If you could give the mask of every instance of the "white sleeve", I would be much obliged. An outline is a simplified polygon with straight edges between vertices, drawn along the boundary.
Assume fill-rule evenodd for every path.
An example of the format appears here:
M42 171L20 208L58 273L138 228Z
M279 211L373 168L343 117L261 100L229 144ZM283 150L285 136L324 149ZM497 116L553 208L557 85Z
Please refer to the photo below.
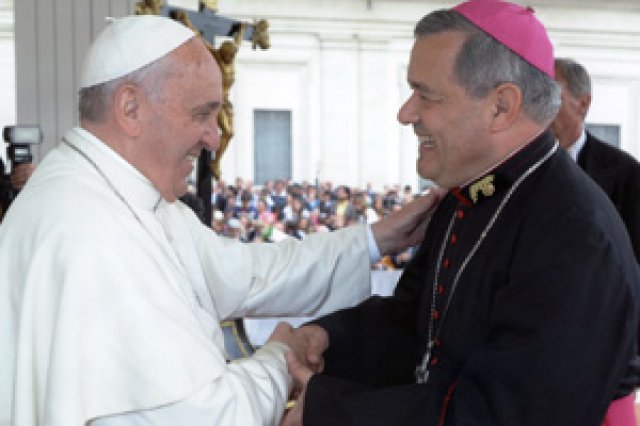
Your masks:
M367 234L367 241L369 253L370 262L373 263L380 261L381 257L380 251L376 241L373 235L373 232L371 228L371 224L367 224L366 228Z
M359 303L370 295L370 272L371 266L366 225L355 225L329 233L310 234L301 241L291 238L275 243L244 243L217 235L197 221L193 213L188 213L187 219L206 282L217 313L221 319L244 317L259 317L321 315Z
M289 350L286 345L276 342L270 342L261 348L251 357L228 364L226 374L215 380L185 399L164 406L103 417L90 421L89 426L173 426L178 425L201 426L220 426L277 425L284 411L285 403L291 387L291 380L288 374L284 354Z

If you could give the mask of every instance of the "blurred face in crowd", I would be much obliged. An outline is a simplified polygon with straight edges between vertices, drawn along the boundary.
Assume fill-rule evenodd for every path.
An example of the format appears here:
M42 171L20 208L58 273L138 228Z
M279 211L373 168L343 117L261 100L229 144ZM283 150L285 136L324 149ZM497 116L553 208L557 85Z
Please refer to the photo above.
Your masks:
M317 196L317 191L315 187L311 186L310 185L307 189L307 197L311 200L315 199Z
M213 58L199 39L193 39L172 52L169 57L170 63L167 78L160 78L159 94L147 99L151 111L147 121L147 157L140 169L152 182L167 201L173 201L187 190L187 178L193 170L194 162L202 148L214 150L219 146L218 126L216 121L221 101L221 79L219 70Z
M466 35L458 31L450 31L417 38L412 49L408 71L408 82L413 92L397 114L401 124L412 125L419 142L419 156L417 162L417 169L420 176L429 179L446 188L458 186L478 176L491 164L487 161L491 147L484 136L487 126L484 119L489 101L484 99L473 99L467 96L464 88L455 81L453 69L457 53L465 39Z
M576 96L572 94L568 88L567 81L560 71L556 67L556 80L559 84L561 88L561 106L557 115L550 127L551 131L558 140L561 147L567 149L577 141L583 129L583 124L591 102L591 96L587 94Z
M284 182L280 180L276 180L278 181L275 181L274 188L275 192L279 193L283 191L285 186Z
M347 200L349 199L349 195L344 187L343 188L342 186L337 189L336 194L338 200L343 201Z
M296 197L292 197L292 202L291 200L293 210L297 212L298 212L302 211L304 206L302 201L301 198Z

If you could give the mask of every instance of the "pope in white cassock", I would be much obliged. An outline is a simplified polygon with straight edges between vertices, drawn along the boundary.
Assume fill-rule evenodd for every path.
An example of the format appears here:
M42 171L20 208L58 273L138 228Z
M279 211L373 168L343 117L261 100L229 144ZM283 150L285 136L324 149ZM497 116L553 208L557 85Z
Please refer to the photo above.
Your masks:
M220 72L209 52L192 31L171 20L151 15L114 20L95 40L85 60L80 83L80 121L44 159L8 212L0 230L0 425L86 426L143 425L277 425L292 387L283 354L290 350L303 359L305 348L294 345L293 329L280 324L267 343L250 358L230 362L226 359L219 321L233 317L318 314L356 303L369 293L369 258L415 243L421 238L433 197L419 200L400 213L369 228L363 225L328 234L311 236L302 242L290 240L275 244L244 244L217 236L176 198L186 191L186 179L201 148L216 149L219 140L216 119L221 100Z

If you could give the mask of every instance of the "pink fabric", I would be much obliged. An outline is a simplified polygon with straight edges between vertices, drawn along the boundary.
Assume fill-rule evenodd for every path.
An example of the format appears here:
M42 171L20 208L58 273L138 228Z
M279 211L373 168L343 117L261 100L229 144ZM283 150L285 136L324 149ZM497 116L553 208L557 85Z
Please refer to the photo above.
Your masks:
M635 411L635 396L633 393L625 397L615 400L610 405L601 426L637 426L637 423Z
M532 65L554 79L554 58L553 47L544 26L533 14L533 9L499 0L469 0L453 8L482 30L510 49Z

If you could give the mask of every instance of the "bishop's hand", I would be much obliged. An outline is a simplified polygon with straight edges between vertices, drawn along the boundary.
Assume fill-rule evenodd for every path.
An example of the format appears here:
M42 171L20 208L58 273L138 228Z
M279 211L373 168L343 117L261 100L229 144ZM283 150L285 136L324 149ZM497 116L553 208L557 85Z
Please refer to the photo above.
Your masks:
M304 399L307 385L310 379L313 375L313 371L300 361L294 353L290 352L285 354L289 371L294 380L296 388L302 389L292 408L286 412L279 426L302 426L303 417Z

